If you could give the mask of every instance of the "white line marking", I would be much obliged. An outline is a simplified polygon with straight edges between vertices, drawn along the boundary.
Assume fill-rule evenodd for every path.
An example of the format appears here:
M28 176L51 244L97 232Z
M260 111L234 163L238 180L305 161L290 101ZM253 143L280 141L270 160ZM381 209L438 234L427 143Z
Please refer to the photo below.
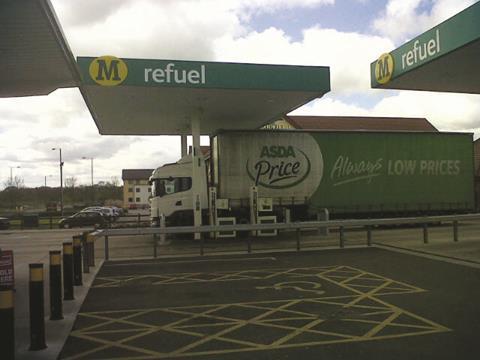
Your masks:
M262 261L267 260L274 261L278 260L274 257L260 257L256 258L252 258L226 259L192 260L176 261L158 262L138 263L133 263L111 264L104 264L105 267L118 266L156 266L166 264L181 264L191 263L214 262L230 262L253 261Z

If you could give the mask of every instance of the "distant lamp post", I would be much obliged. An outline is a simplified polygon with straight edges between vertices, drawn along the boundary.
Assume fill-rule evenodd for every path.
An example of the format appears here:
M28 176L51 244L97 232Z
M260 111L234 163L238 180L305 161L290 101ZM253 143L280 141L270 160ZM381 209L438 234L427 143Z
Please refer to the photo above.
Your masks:
M45 175L45 179L44 186L47 187L47 177L51 177L53 175Z
M88 159L86 160L90 159L91 165L91 184L92 188L94 186L93 173L93 162L94 158L92 156L91 158L87 157L82 157L82 159Z
M82 159L90 159L91 180L91 191L92 201L92 205L95 204L95 191L94 187L93 170L93 162L94 158L92 157L82 157Z
M13 186L13 168L22 168L19 166L10 166L10 186Z
M63 207L64 209L63 202L63 166L64 164L62 160L62 149L60 148L52 148L52 150L59 150L59 157L60 175L60 187L61 195L60 202L61 214L63 217Z

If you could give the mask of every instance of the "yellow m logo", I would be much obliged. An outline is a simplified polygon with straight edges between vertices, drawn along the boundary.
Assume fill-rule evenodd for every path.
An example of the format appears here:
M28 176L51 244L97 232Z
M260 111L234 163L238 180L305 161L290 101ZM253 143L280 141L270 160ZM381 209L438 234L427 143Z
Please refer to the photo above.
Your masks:
M375 65L375 75L376 81L380 84L384 84L390 81L393 74L394 68L394 64L393 57L389 53L385 53L380 56Z
M124 61L120 59L113 56L103 56L97 58L92 61L89 67L89 73L92 79L98 84L104 86L113 86L118 85L123 82L126 78L128 74L128 70L127 66Z

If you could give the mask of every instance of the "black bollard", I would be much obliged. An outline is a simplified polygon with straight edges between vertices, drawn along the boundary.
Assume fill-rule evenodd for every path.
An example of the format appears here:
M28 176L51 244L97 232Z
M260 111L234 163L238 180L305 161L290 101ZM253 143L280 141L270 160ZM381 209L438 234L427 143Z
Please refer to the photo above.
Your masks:
M371 225L367 225L367 246L372 246L372 227Z
M89 261L90 263L89 256L89 250L87 240L88 232L83 232L82 235L82 239L83 259L83 273L89 273Z
M30 275L29 286L30 332L30 345L29 350L32 351L46 349L45 336L44 307L44 287L43 264L38 263L36 264L29 264Z
M63 242L63 280L64 300L74 300L73 275L73 252L72 243L68 242Z
M458 221L456 220L454 221L453 222L453 236L454 242L458 242Z
M81 286L83 285L82 276L82 263L81 242L82 238L81 235L76 235L74 236L73 237L73 270L74 286Z
M91 235L92 234L87 234L87 247L89 252L88 256L89 262L89 266L95 267L95 259L94 246L95 236Z
M13 360L15 357L15 341L14 310L14 300L13 289L4 289L0 288L0 346L2 359L9 360Z
M49 254L50 261L49 274L50 298L50 320L59 320L63 319L62 287L61 260L61 251L50 251Z
M423 242L424 244L428 244L429 241L428 236L428 225L429 224L425 223L423 225Z
M108 235L105 235L104 240L104 260L107 261L109 260L109 239Z
M344 248L345 246L345 234L344 227L342 226L340 226L339 230L340 242L339 244L340 248Z
M301 230L302 229L298 228L296 230L296 250L299 251L301 250L301 244L300 246L301 236Z

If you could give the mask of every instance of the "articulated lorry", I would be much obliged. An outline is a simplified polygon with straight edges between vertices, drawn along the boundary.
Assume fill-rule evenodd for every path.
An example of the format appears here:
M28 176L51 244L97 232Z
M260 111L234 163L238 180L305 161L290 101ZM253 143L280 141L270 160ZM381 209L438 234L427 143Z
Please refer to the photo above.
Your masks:
M276 216L276 221L284 221L287 213L290 221L313 219L324 209L328 209L331 217L377 217L470 212L474 210L473 137L471 133L350 131L253 130L249 131L223 131L210 138L210 157L206 164L202 161L201 200L203 213L207 215L212 203L210 198L214 193L217 200L215 207L221 215L236 219L236 223L251 223L252 189L257 191L258 200L268 205L261 208L268 215ZM151 204L153 225L158 225L160 215L164 214L169 225L187 225L193 223L192 172L191 155L186 155L176 163L165 165L156 169L150 178L153 190Z

